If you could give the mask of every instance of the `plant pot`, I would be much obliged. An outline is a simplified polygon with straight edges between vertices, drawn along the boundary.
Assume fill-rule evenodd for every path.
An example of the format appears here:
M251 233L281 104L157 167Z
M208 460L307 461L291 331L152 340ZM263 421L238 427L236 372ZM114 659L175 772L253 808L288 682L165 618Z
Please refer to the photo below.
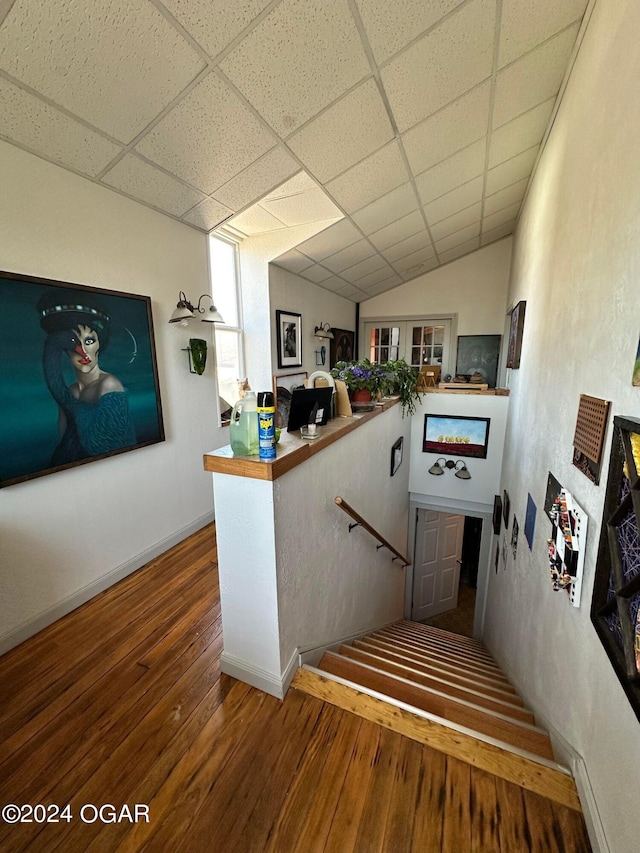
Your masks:
M352 392L351 397L352 402L360 402L362 403L371 402L372 398L371 392L367 389L357 389Z

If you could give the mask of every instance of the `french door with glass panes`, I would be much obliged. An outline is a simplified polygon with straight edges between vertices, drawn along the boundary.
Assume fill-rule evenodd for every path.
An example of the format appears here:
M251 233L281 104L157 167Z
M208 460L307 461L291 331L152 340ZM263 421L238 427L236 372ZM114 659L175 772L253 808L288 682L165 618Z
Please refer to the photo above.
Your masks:
M443 374L451 371L450 363L451 320L447 319L429 320L430 319L365 323L364 332L365 347L364 355L372 361L381 362L403 358L412 366L418 369L425 365L441 365Z

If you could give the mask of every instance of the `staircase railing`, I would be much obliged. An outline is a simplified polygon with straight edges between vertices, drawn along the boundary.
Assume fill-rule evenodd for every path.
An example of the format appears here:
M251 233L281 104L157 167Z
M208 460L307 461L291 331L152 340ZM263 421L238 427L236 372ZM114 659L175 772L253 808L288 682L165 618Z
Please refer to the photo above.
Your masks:
M386 547L394 556L392 561L399 559L404 566L410 565L408 558L400 552L392 545L354 509L341 497L337 496L334 502L357 523L349 525L349 531L358 526L360 526L372 535L380 543L376 548Z

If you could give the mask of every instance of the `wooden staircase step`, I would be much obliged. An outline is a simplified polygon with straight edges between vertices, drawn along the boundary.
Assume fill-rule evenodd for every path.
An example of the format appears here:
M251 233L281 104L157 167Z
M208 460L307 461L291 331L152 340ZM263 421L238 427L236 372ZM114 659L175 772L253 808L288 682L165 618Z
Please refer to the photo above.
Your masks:
M494 739L474 733L457 724L437 719L430 714L406 707L396 700L385 700L367 689L353 683L346 683L312 667L304 666L294 676L292 687L401 734L505 780L577 811L581 809L574 781L568 772L554 762L520 751Z
M398 627L402 627L412 632L418 636L436 637L450 641L454 641L457 645L488 652L482 641L466 636L453 633L444 629L432 626L419 622L414 622L407 620L402 620L396 623Z
M553 759L553 753L549 737L544 731L526 723L520 722L504 714L499 714L458 699L454 699L430 689L330 652L326 652L318 667L323 670L392 697L402 702L486 735L548 759Z
M340 655L360 662L397 676L410 680L416 684L441 692L455 699L461 699L482 707L508 716L531 725L535 725L535 720L533 714L525 708L510 703L504 700L493 699L469 685L462 686L445 678L426 674L406 664L397 663L352 646L343 646L337 651Z
M421 636L415 632L406 629L399 625L392 625L379 632L383 634L407 641L418 647L430 650L437 649L450 652L459 657L490 667L499 668L489 652L484 649L471 649L445 637L439 637Z
M475 673L480 677L484 677L493 681L497 684L509 684L508 680L496 665L489 665L472 661L458 655L453 650L445 650L437 648L425 648L393 635L380 632L376 632L366 636L367 640L384 642L404 651L409 652L426 660L440 660L461 669Z
M423 657L405 653L390 645L370 642L366 638L353 642L353 647L396 663L408 666L427 675L443 678L456 684L476 690L487 696L524 707L523 700L511 685L501 683L497 684L491 680L483 678L452 665L447 664L440 661L426 661Z

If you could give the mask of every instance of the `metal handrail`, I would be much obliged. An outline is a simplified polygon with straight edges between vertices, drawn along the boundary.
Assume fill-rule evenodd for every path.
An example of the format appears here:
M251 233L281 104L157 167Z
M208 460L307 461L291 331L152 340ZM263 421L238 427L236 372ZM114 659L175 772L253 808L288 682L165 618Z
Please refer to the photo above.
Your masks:
M355 510L341 497L337 496L334 501L339 507L356 521L356 524L349 524L349 532L356 526L361 526L377 539L380 544L376 548L385 547L394 554L393 560L398 559L402 562L403 566L410 566L410 561L392 545Z

